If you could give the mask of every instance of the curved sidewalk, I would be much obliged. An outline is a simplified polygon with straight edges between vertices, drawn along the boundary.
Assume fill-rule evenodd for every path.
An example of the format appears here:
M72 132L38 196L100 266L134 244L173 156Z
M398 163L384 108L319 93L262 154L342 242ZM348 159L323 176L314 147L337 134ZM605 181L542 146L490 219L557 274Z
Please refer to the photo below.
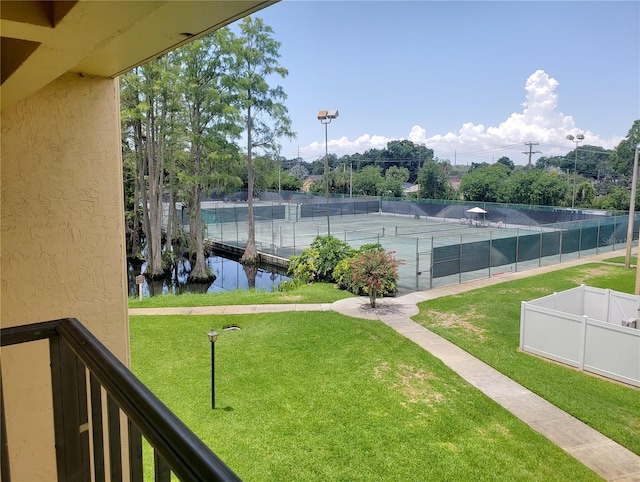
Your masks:
M620 255L620 251L603 254L520 272L506 274L499 277L489 278L409 294L395 298L378 299L376 308L372 310L366 297L347 298L330 304L218 306L190 308L167 308L129 309L130 315L172 314L244 314L292 311L335 311L348 316L381 321L441 360L469 383L605 479L609 481L631 481L640 482L640 457L586 425L450 342L410 319L418 312L417 303L426 300L459 293L486 286L604 259Z

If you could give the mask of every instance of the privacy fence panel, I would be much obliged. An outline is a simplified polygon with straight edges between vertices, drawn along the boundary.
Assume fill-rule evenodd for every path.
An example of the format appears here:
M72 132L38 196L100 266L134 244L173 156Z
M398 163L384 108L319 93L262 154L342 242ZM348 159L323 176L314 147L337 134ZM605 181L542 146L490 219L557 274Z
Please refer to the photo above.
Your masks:
M520 346L522 350L635 386L640 386L640 329L629 326L623 326L623 321L637 320L640 297L603 289L583 286L528 302L523 302L521 308L520 331Z

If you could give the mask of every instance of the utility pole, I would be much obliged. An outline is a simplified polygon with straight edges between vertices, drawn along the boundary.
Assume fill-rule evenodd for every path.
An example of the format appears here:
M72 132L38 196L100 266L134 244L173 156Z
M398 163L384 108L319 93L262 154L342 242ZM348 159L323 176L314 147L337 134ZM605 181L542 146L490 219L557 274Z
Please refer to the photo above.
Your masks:
M524 154L528 154L528 164L527 168L530 169L531 167L531 160L532 154L536 153L540 153L542 151L532 151L532 146L534 145L538 145L538 143L528 142L523 143L528 146L529 146L529 151L525 151L521 152Z

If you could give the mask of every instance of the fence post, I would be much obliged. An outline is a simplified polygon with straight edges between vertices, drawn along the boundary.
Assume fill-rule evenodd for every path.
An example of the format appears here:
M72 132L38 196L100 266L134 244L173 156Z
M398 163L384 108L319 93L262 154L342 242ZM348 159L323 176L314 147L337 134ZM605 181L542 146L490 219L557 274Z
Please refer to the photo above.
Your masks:
M419 263L419 238L416 238L416 290L420 289L419 288L419 278L420 274Z
M431 242L430 263L430 271L429 288L433 288L433 278L434 258L434 238L432 234L431 238Z
M580 236L578 236L578 258L581 258L582 256L582 228L584 228L584 222L581 222L580 225ZM596 247L598 244L598 242L596 240ZM597 247L596 249L597 252Z
M542 261L542 253L543 235L543 229L544 228L540 227L540 232L539 251L539 267L542 266L541 259Z
M515 263L515 272L519 271L518 270L519 247L519 234L520 228L517 228L516 237L516 244Z
M293 224L293 254L296 255L296 224Z
M271 244L272 250L272 254L275 254L275 231L274 226L273 209L273 205L272 207L271 227L271 236L272 240Z
M521 301L521 305L520 328L520 350L524 350L524 341L526 325L526 303L525 301Z
M490 230L489 233L489 243L488 262L488 276L490 279L491 275L492 259L491 253L492 255L492 230Z
M579 369L584 372L584 363L586 343L587 327L588 316L583 314L582 319L581 334L579 358Z
M560 235L559 244L559 263L563 262L562 261L563 242L563 231L564 230L560 229L560 232L559 237Z
M462 246L463 240L462 235L460 235L459 254L459 283L463 282L462 281Z

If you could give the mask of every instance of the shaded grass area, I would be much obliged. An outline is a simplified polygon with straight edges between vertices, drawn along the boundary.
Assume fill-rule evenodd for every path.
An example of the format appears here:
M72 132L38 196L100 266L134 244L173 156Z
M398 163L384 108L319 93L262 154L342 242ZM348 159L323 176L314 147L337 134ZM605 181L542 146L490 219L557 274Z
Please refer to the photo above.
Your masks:
M606 262L617 263L624 264L626 261L626 256L616 256L618 257L614 257L603 260ZM631 255L630 260L630 264L632 265L636 265L637 263L637 257Z
M130 308L188 307L236 305L263 304L287 304L310 303L330 303L337 300L355 296L347 291L336 289L332 283L314 283L299 286L289 291L269 292L258 290L236 290L222 293L166 295L143 298L141 302L136 298L129 298L128 304Z
M414 320L444 337L577 418L636 453L640 455L640 390L597 377L518 351L521 301L527 301L583 284L633 293L635 281L635 270L597 263L557 271L420 303L420 312Z
M245 481L325 480L342 481L504 480L600 480L591 471L461 379L437 359L380 322L351 318L327 312L288 313L241 316L131 316L132 370ZM213 326L221 333L216 346L216 410L210 408L210 346L206 333ZM240 331L222 331L222 325L239 324ZM153 465L147 452L146 466Z

